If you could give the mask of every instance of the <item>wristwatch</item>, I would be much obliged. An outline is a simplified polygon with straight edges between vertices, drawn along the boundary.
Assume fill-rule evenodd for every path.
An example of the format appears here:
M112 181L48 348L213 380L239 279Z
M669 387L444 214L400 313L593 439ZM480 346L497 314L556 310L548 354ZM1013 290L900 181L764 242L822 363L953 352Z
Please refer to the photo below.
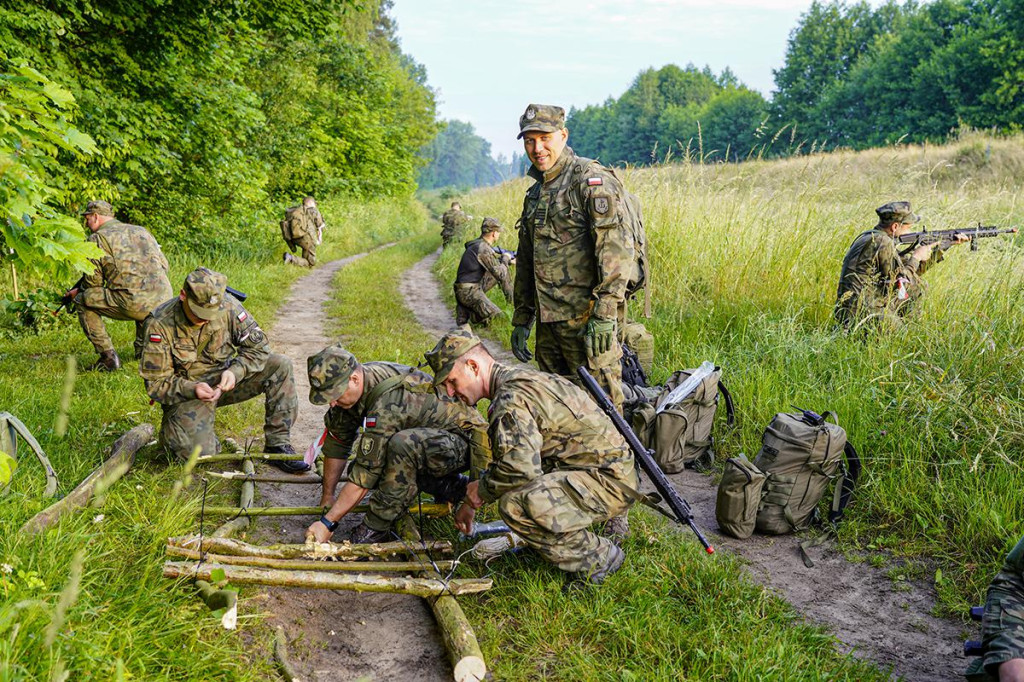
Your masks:
M327 515L322 515L319 520L329 531L333 533L337 528L340 522L336 521L331 521L325 516Z

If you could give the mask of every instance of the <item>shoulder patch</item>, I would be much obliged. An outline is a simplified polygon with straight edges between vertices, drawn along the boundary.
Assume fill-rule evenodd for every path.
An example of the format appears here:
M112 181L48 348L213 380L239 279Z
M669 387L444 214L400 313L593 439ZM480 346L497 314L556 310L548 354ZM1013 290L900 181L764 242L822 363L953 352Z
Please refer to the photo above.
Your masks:
M604 214L607 213L610 207L610 203L608 197L595 197L593 200L593 207L595 211L600 214Z
M369 416L364 418L363 423L363 427L372 429L376 427L377 421L377 417L373 416Z
M244 309L238 313L237 318L239 322L241 322L245 321L248 317L247 313Z
M603 179L600 177L592 177L587 179L587 186L599 186L603 185Z
M148 337L150 343L162 343L162 335L153 333Z

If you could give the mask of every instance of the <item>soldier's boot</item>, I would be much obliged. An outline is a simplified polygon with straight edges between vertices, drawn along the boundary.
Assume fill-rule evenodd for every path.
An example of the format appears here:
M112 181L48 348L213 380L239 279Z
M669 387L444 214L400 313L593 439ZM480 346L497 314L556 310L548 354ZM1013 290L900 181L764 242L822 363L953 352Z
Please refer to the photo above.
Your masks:
M430 494L434 497L434 501L441 504L448 503L455 504L461 501L465 496L469 480L467 476L456 473L439 478L425 477L420 481L420 491Z
M350 542L353 544L370 544L384 542L390 540L392 534L390 530L378 530L368 527L365 522L359 524L350 535Z
M113 350L104 351L100 353L97 361L85 369L88 371L95 371L112 372L118 370L121 366L121 362L117 352Z
M625 557L625 552L616 545L612 545L608 561L602 566L588 573L581 572L572 575L570 579L563 585L562 592L568 594L583 589L600 585L611 575L621 568Z
M286 473L295 474L306 472L310 469L310 465L300 460L290 461L270 461L270 464ZM264 452L274 454L296 454L291 444L282 446L269 446L264 449Z
M601 531L600 534L613 542L616 546L621 546L622 541L629 537L628 511L608 520Z
M294 259L294 258L291 253L290 253L286 251L283 255L283 263L286 264L291 263Z

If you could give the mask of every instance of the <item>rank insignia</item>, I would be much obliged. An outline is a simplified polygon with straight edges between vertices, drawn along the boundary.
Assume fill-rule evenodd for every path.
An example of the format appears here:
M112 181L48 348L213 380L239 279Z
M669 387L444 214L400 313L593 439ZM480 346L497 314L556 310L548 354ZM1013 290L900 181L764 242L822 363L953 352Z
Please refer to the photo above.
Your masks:
M536 116L536 112L532 107L527 109L525 113L525 118L528 120L533 120Z

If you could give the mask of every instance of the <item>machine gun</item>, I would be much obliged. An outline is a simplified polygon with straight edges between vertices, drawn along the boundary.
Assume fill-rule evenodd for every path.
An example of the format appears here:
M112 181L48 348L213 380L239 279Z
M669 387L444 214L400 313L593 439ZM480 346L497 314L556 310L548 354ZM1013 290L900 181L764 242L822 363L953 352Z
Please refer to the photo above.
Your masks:
M84 275L61 297L60 303L53 314L58 315L62 309L66 309L70 313L74 312L73 306L74 306L73 296L71 296L70 292L80 288L84 282L86 275ZM234 297L240 302L244 302L247 298L247 294L227 285L224 291Z
M577 368L577 374L596 402L609 417L619 432L626 440L643 470L650 478L661 497L667 502L672 512L672 516L678 523L688 525L709 554L714 554L714 549L695 523L691 509L687 503L678 493L653 458L653 452L644 447L636 435L617 410L607 395L585 367L581 366ZM660 511L660 507L654 507Z
M913 232L901 235L895 238L901 244L912 244L900 255L905 255L920 245L937 244L939 249L943 251L947 250L959 234L969 238L972 251L978 251L977 239L994 237L1006 233L1014 234L1018 233L1018 228L999 229L991 226L984 226L979 222L978 226L965 229L959 229Z

